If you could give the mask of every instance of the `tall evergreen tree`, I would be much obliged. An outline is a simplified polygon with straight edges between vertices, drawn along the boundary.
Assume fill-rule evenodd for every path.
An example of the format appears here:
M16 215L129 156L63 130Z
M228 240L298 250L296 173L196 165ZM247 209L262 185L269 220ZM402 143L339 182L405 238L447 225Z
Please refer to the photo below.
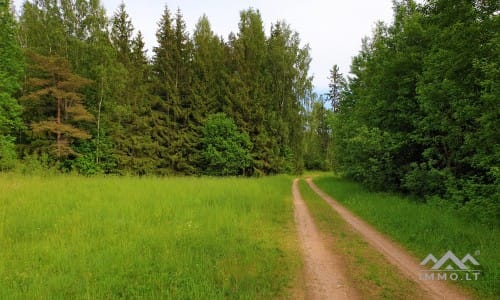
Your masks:
M91 136L84 130L77 127L78 122L89 122L95 119L86 109L83 103L83 95L78 92L82 87L91 83L91 81L87 79L72 73L69 64L66 60L56 57L46 57L30 52L29 57L34 63L33 67L41 72L39 76L30 78L29 83L29 88L33 90L24 96L23 101L32 101L41 102L42 100L52 102L55 107L50 110L55 112L55 116L46 116L46 120L39 121L31 124L31 128L35 134L43 134L47 133L54 136L55 142L51 147L53 152L59 158L77 154L71 147L72 141L80 139L89 139Z
M173 144L176 137L176 118L180 113L180 107L176 82L176 76L177 72L175 62L178 57L176 53L175 33L171 13L166 5L163 15L159 23L159 27L156 34L157 38L158 46L154 47L153 66L152 65L154 79L153 86L153 92L156 97L153 102L152 106L153 128L152 137L158 144L157 155L160 161L158 172L163 175L174 172L173 160L169 152L169 147Z
M228 84L225 81L226 66L225 63L225 45L213 32L208 18L204 15L199 20L195 27L193 38L193 45L194 49L193 56L193 81L192 92L197 110L200 112L200 117L203 119L212 114L224 111L224 86Z
M345 85L345 80L343 76L340 72L339 66L335 65L334 65L330 71L329 81L329 87L330 89L328 94L328 98L331 102L331 106L333 111L338 111L342 89Z
M111 41L114 47L118 53L118 59L123 65L128 65L131 57L132 49L132 41L134 28L133 27L131 19L126 11L125 4L121 3L118 9L115 13L111 21L112 26L111 33Z
M266 81L265 67L266 59L266 39L260 12L252 9L240 12L240 19L238 36L233 45L236 62L235 71L241 82L241 86L238 81L234 81L237 85L231 88L240 89L232 100L232 112L237 124L245 130L250 136L254 145L252 156L254 157L253 165L256 172L268 173L279 171L274 167L278 164L273 160L278 157L279 151L279 147L266 127L265 117L267 108L270 104L265 91Z
M119 7L112 19L112 29L110 34L112 43L117 55L116 65L120 70L121 80L123 84L110 104L109 114L110 122L108 133L113 143L113 153L121 173L145 174L153 171L156 165L155 148L150 135L151 130L149 114L150 110L149 75L149 66L144 47L144 42L140 31L137 36L133 36L134 27L123 2Z
M170 145L169 151L174 171L186 174L191 174L196 173L195 166L199 157L199 142L202 119L199 114L199 109L195 105L192 89L193 78L192 67L193 44L189 35L186 29L186 25L180 10L178 8L175 18L174 40L175 46L174 53L176 56L174 59L175 90L178 106L174 111L174 115L176 127L172 130L176 133L176 137Z

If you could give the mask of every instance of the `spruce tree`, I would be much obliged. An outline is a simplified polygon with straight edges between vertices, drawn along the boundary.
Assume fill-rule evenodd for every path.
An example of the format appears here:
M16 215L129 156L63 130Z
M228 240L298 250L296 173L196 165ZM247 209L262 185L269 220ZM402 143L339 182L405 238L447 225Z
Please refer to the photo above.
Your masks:
M196 109L200 111L200 116L203 120L210 114L224 111L224 87L226 84L224 76L226 71L225 60L225 45L213 32L208 18L204 15L199 20L195 27L193 38L193 85L191 91L193 95Z
M175 82L176 74L175 59L177 59L175 43L175 36L172 17L168 6L165 6L164 12L160 21L158 30L156 34L158 45L153 50L154 54L152 67L153 73L153 89L154 97L152 105L152 118L153 128L152 133L153 139L158 145L156 156L159 158L159 164L157 172L161 174L166 174L174 172L173 160L169 153L169 149L175 138L176 117L179 113L179 107L178 94Z
M334 112L338 111L342 89L345 85L345 80L343 76L344 75L340 73L339 67L335 64L330 71L329 81L329 87L330 89L328 95L328 99L330 100L332 109Z
M149 72L148 60L144 49L145 45L140 31L137 36L133 36L134 27L123 2L119 7L112 19L112 30L110 34L113 47L116 52L117 60L115 64L120 68L123 85L117 92L117 97L108 105L110 122L108 133L113 143L113 154L117 161L117 166L120 173L130 173L142 175L148 173L152 173L156 165L155 148L151 138L150 113Z
M134 28L131 20L126 10L125 4L121 3L118 9L115 13L111 20L112 28L110 33L111 41L118 54L118 61L127 66L130 61L132 50L132 41Z

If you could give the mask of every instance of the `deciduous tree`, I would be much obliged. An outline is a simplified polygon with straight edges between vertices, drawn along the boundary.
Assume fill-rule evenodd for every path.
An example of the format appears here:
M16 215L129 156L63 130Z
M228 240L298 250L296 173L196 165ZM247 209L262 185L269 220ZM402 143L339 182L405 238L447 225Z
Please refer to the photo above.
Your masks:
M19 91L19 83L23 74L23 56L19 45L16 40L17 26L12 14L9 1L2 1L0 4L0 99L0 170L12 168L16 158L15 143L15 133L23 127L21 116L21 107L18 102L14 97Z

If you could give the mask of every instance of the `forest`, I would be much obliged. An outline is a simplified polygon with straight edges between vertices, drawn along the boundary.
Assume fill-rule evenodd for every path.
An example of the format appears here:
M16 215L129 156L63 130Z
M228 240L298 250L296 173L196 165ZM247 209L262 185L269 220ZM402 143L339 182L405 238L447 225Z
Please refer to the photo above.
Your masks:
M430 203L458 208L476 220L499 225L500 214L500 37L499 1L454 1L430 0L419 6L413 1L395 1L394 6L394 19L392 24L378 24L371 37L364 39L360 53L352 60L351 76L338 104L338 109L331 123L334 161L345 175L375 189L390 190L413 194Z
M67 172L86 174L108 173L139 175L198 175L256 175L299 172L303 169L304 103L313 88L308 71L310 59L308 46L302 46L299 35L283 22L274 23L267 36L264 31L262 19L258 10L250 9L241 12L237 33L231 34L225 39L214 34L207 16L201 16L192 34L188 33L180 8L174 13L166 6L157 30L157 43L150 58L147 54L141 33L134 34L134 27L124 4L120 5L109 20L99 1L44 0L25 2L18 18L14 18L7 2L2 4L2 71L1 149L0 169L13 168L17 159Z
M492 0L430 0L420 4L412 0L394 0L394 19L390 24L378 23L370 36L363 39L361 50L353 59L350 74L343 76L336 65L331 68L330 91L324 95L315 94L309 69L310 49L284 20L274 23L267 34L259 10L249 9L241 12L237 31L224 38L213 32L207 16L201 16L192 33L188 32L181 10L173 12L166 6L162 17L157 24L157 45L147 54L141 32L135 34L133 23L122 3L110 18L98 0L27 0L17 14L6 0L0 2L0 170L29 170L40 168L85 174L176 175L237 175L254 176L283 173L300 173L306 169L334 170L373 189L406 193L428 202L462 209L482 221L497 224L500 219L499 75L500 45L499 2Z

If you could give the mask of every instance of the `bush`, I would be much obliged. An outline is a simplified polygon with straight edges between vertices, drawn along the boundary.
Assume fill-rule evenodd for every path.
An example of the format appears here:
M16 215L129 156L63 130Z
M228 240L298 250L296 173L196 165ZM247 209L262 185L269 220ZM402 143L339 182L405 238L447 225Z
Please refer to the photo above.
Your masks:
M451 175L447 170L438 170L428 163L417 164L413 162L410 166L411 170L405 175L402 181L402 188L405 189L412 194L422 197L432 195L443 196L446 190L445 184L447 180Z
M202 142L203 146L202 155L203 167L205 174L219 176L228 176L244 174L245 170L251 166L252 161L251 150L253 146L248 135L239 131L234 121L223 113L217 113L209 116L204 125Z

